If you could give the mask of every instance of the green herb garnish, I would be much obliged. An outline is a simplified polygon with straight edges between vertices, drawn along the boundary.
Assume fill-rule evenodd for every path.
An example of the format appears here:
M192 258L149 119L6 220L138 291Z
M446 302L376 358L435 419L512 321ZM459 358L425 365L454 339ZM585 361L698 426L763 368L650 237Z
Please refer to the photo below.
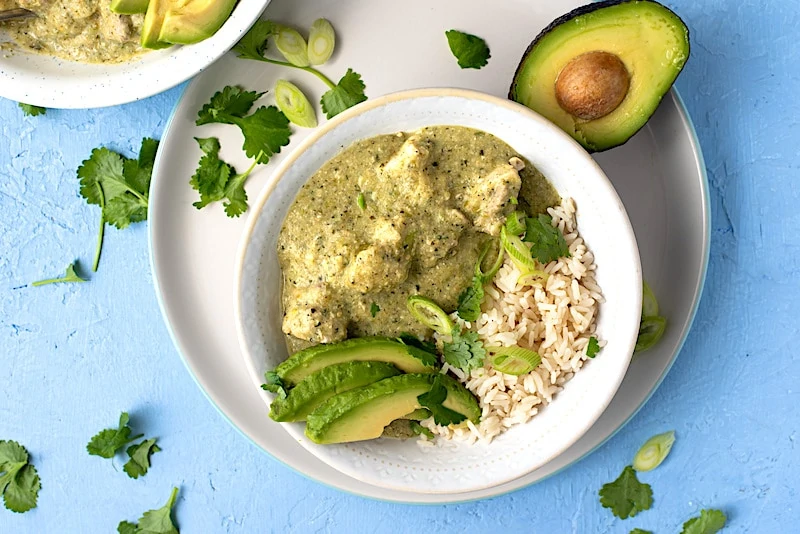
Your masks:
M348 68L346 73L335 86L322 95L321 102L323 111L329 119L351 107L368 99L365 94L365 85L359 74Z
M456 58L459 66L463 69L466 68L472 68L479 69L486 65L490 56L490 51L486 43L482 38L456 30L449 30L445 32L450 50Z
M314 21L309 29L308 46L308 58L311 65L320 65L326 63L332 55L335 48L335 32L329 21L323 18Z
M283 25L275 25L275 43L278 50L288 62L297 67L308 67L310 63L308 55L308 46L302 35L296 29Z
M30 116L34 117L37 116L46 114L47 109L43 107L32 105L20 102L18 104L20 108L26 116Z
M117 428L109 428L101 431L92 437L86 448L89 454L99 456L105 458L113 458L117 452L130 442L143 437L143 433L132 437L129 425L129 413L123 412L120 417Z
M203 152L197 168L190 181L191 187L200 193L200 200L192 204L195 208L200 209L213 202L222 200L225 213L229 217L238 217L248 209L247 194L244 188L245 182L256 166L256 161L243 174L237 174L233 167L219 158L220 145L217 138L195 138Z
M599 492L600 502L603 507L610 508L614 515L622 519L636 516L639 512L650 509L652 505L652 490L649 484L641 483L636 476L636 472L632 466L626 466L620 476L614 481L603 485Z
M366 201L365 196L363 192L362 192L358 194L357 199L357 204L359 208L363 211L366 209Z
M727 517L721 510L713 509L703 509L698 517L693 518L687 521L683 524L683 528L681 534L714 534L721 530L726 524Z
M423 435L430 439L434 439L434 435L433 432L416 421L410 421L410 428L414 435Z
M653 534L653 532L651 531L636 528L632 530L631 530L629 534Z
M478 340L478 333L469 331L463 334L459 333L457 330L452 332L452 341L443 343L443 356L446 363L467 373L474 369L482 366L486 355L486 351L482 343Z
M669 431L664 433L656 435L650 438L643 444L634 457L633 464L633 468L637 471L643 472L652 470L659 466L666 458L670 452L675 440L675 431Z
M128 476L135 479L145 475L148 471L150 466L150 457L155 453L162 450L156 444L156 438L152 438L144 441L138 444L132 445L127 449L127 453L130 459L124 464L123 469Z
M433 417L436 424L444 426L452 424L457 424L465 420L467 416L443 406L448 394L447 389L442 382L444 380L441 374L437 373L430 391L418 396L418 400L421 406L429 409Z
M517 346L511 347L492 347L487 349L493 368L502 373L517 376L529 373L541 364L541 357L537 352Z
M532 244L530 251L531 256L539 260L540 263L546 264L560 257L572 257L561 230L552 225L552 217L545 214L540 214L537 218L529 217L526 222L526 231L523 240Z
M485 295L482 280L478 277L473 277L471 285L464 289L458 296L457 313L460 318L465 321L473 321L477 320L481 312L481 305Z
M315 112L308 99L297 86L285 80L277 80L275 88L275 99L278 107L291 122L299 126L307 128L312 128L317 126L317 120Z
M454 329L454 324L448 315L435 302L428 298L418 295L413 295L408 297L407 302L407 308L413 317L422 324L440 334L445 335L450 334Z
M88 281L80 276L76 273L76 266L78 262L77 261L68 265L64 276L57 278L53 278L37 281L32 283L32 286L37 287L44 285L56 283L83 282Z
M3 496L4 505L8 510L18 513L24 513L37 506L38 493L41 487L39 477L35 468L30 462L29 455L26 449L17 442L9 440L0 440L0 492Z
M587 345L586 352L586 356L589 358L594 358L598 354L601 349L598 341L595 336L591 336Z
M370 313L373 318L375 317L380 310L380 307L374 302L372 302L370 308Z
M659 316L653 317L644 317L641 319L639 332L635 348L635 352L641 352L649 349L656 345L665 332L666 326L666 318Z
M168 501L162 508L145 512L139 520L138 525L128 521L122 521L118 526L118 534L179 534L179 530L175 526L172 520L171 513L178 494L178 488L174 487Z
M283 381L275 371L267 371L265 374L265 383L261 385L261 389L277 394L279 399L284 399L287 395L286 387Z

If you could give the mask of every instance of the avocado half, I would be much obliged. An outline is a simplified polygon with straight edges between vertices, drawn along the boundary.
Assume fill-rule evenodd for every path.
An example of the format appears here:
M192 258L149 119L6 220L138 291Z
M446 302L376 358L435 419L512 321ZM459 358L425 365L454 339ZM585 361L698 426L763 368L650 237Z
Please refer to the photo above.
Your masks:
M555 20L537 36L525 52L514 76L508 97L530 108L553 122L568 133L590 152L603 151L624 143L645 125L683 68L690 51L688 28L676 14L654 0L608 0L580 7Z

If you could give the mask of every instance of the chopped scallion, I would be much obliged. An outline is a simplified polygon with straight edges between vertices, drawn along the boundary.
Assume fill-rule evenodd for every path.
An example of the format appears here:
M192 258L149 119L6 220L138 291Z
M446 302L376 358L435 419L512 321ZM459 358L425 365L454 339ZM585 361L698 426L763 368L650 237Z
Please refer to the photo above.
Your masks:
M502 226L500 236L500 242L503 248L509 255L516 266L523 272L530 271L537 271L537 264L531 256L529 248L525 244L518 236L509 233L505 226Z
M486 243L482 251L476 264L474 276L480 279L481 283L487 283L492 280L499 270L503 263L504 257L504 249L497 240L493 240ZM484 260L488 258L494 258L488 270L484 271ZM489 252L493 252L492 256Z
M642 314L642 317L651 317L659 315L659 308L657 300L653 292L645 280L643 280Z
M662 336L666 328L666 318L659 316L652 317L643 317L640 324L639 334L637 340L635 348L635 352L639 352L647 350L653 347L659 340Z
M507 216L505 225L508 233L519 236L525 233L526 229L526 215L520 211L514 211Z
M446 313L434 302L430 299L419 295L414 295L407 298L407 308L414 318L427 327L432 329L442 335L451 335L455 327L454 323Z
M357 204L359 208L363 211L366 209L366 203L365 196L363 192L360 192L357 198Z
M488 353L493 367L498 371L502 373L517 376L529 373L541 364L541 358L539 354L534 351L520 347L486 347Z
M675 440L675 431L671 431L656 435L647 440L638 451L633 460L633 466L636 471L644 472L653 470L661 464L667 457L672 447Z
M275 97L277 106L291 122L301 127L312 128L317 126L317 120L314 108L300 89L295 85L285 80L277 80L275 88Z
M528 270L530 269L521 269L521 274L517 281L517 285L522 286L544 285L549 277L548 273L542 270L536 269Z
M332 55L335 47L335 32L330 22L323 18L319 18L313 23L309 31L307 56L311 65L321 65L328 61Z
M308 67L310 64L308 54L308 47L305 40L301 34L293 28L285 26L279 26L275 38L275 45L288 62L297 67Z

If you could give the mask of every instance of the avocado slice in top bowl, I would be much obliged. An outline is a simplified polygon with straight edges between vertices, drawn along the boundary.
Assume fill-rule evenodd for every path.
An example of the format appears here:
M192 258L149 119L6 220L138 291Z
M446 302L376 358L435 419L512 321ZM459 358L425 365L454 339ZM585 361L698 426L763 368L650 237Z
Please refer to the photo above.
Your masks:
M681 71L689 55L689 31L681 19L666 7L652 0L607 0L578 8L557 19L540 33L527 49L516 71L508 97L526 106L546 117L568 133L590 152L601 151L623 144L647 122Z

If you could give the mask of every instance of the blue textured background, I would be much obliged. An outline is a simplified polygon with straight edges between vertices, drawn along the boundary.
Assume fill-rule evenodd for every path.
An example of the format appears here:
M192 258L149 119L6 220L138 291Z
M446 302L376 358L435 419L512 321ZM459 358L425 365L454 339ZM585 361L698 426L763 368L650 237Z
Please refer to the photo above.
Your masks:
M149 271L145 223L124 231L108 230L101 269L89 283L30 288L28 282L59 273L73 259L90 266L99 211L79 198L75 169L94 147L104 145L131 155L143 136L160 136L180 89L131 105L92 111L49 111L45 117L25 118L14 102L0 99L0 324L0 439L16 439L28 448L43 481L37 510L19 516L0 507L0 533L111 533L121 519L135 520L142 512L165 503L173 484L182 487L175 515L183 533L250 532L475 532L578 533L627 532L636 526L670 534L702 507L720 507L730 516L727 532L800 533L797 489L800 472L797 430L800 425L797 302L800 295L800 222L798 172L800 68L800 11L796 0L676 0L669 3L692 28L693 54L677 85L696 124L708 167L712 197L712 243L709 276L695 326L674 368L654 397L626 428L595 453L554 478L512 494L487 501L461 505L414 507L369 501L325 488L283 467L248 443L215 412L186 372L161 321ZM671 428L680 436L667 463L643 477L655 490L653 509L623 523L597 504L598 487L615 477L644 439ZM153 469L145 478L132 482L115 463L86 455L85 442L95 431L114 424L121 410L130 410L135 427L160 438Z

